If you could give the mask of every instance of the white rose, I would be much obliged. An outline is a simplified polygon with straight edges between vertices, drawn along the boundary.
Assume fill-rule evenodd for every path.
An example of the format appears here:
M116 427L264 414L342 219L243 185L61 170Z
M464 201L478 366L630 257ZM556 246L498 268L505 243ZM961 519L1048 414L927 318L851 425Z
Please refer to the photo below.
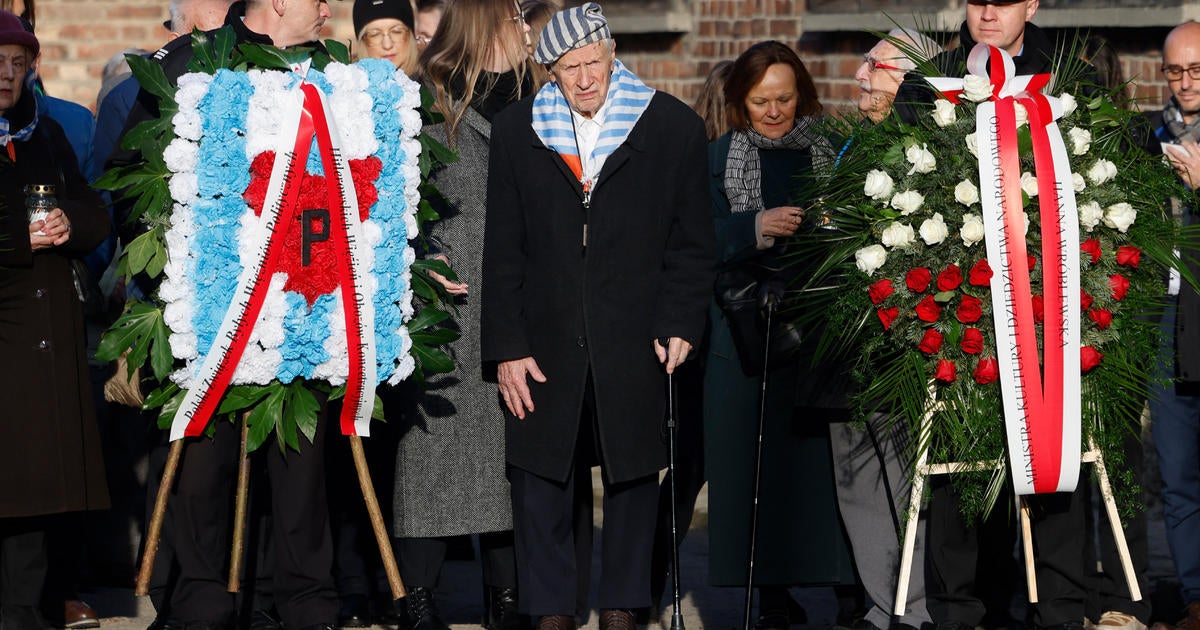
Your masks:
M893 208L900 211L902 215L910 215L920 208L923 204L924 198L918 191L907 190L896 194L892 198L890 204Z
M1091 232L1096 225L1098 225L1104 216L1104 211L1096 202L1092 201L1078 206L1079 218L1079 223L1086 231Z
M963 214L963 224L960 230L960 236L965 246L970 246L980 241L984 238L984 225L980 217L974 214Z
M1110 206L1104 211L1103 221L1106 226L1116 229L1124 234L1134 222L1137 214L1136 210L1128 203L1122 202Z
M945 127L953 123L957 120L955 108L955 105L948 100L944 99L939 99L934 102L934 109L932 116L936 124L940 127Z
M948 229L940 213L935 213L933 217L924 221L919 229L920 234L922 238L927 245L935 245L944 241L948 235Z
M907 161L913 165L907 175L911 175L915 173L930 173L936 169L936 159L927 149L925 144L917 145L914 144L906 150L905 155Z
M954 188L955 199L961 204L969 206L976 203L980 200L978 188L970 180L963 180Z
M1028 112L1024 106L1019 103L1014 104L1015 119L1016 125L1018 128L1027 124L1028 122Z
M1020 179L1021 190L1029 197L1036 197L1038 193L1038 185L1037 178L1029 172L1022 172Z
M1070 93L1062 93L1059 97L1063 107L1063 117L1068 116L1075 111L1077 104L1076 100Z
M885 228L881 235L881 241L883 245L891 248L908 246L915 240L915 233L913 228L909 225L894 221Z
M859 249L855 254L855 259L857 268L864 273L871 275L887 261L887 251L882 245L872 245Z
M971 133L966 136L965 139L966 146L968 150L973 156L978 157L978 142L976 133Z
M1100 185L1112 179L1117 173L1117 169L1113 163L1105 159L1101 159L1096 162L1087 173L1087 177L1093 184Z
M1074 192L1078 193L1083 191L1086 187L1086 183L1084 177L1078 173L1072 173L1072 184Z
M1090 148L1092 137L1090 132L1086 130L1074 127L1068 131L1068 136L1071 142L1071 150L1074 155L1084 155Z
M993 92L991 83L986 77L970 74L964 77L964 85L963 96L971 101L978 102L991 98Z
M864 189L864 194L876 200L882 200L890 197L894 189L894 183L891 177L885 172L878 170L871 170L866 174Z

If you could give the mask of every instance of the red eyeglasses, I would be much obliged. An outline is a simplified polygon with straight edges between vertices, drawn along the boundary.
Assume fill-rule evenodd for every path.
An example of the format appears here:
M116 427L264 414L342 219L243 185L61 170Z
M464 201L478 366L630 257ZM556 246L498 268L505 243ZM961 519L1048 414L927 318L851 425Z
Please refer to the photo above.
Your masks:
M864 55L863 60L864 63L868 64L869 68L869 72L873 73L877 70L889 70L894 71L907 72L905 69L883 63L869 55Z

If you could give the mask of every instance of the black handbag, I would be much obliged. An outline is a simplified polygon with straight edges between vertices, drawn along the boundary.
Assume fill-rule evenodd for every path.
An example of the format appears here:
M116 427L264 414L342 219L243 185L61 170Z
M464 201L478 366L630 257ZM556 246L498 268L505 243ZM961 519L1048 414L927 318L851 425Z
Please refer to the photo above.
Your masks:
M793 363L801 356L803 336L800 327L784 315L788 302L786 277L782 271L753 264L743 264L736 268L718 273L714 287L716 302L727 320L742 371L748 376L756 377L764 374L764 358L767 371ZM773 308L769 337L766 322L768 308ZM770 354L766 353L769 338Z

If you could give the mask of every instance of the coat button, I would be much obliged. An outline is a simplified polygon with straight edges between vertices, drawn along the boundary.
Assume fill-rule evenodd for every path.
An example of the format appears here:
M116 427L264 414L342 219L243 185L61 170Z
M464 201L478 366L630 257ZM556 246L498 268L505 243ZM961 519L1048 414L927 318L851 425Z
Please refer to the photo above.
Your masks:
M585 347L586 343L585 338L581 336L577 338L577 346L581 348Z
M37 348L44 351L50 349L50 343L46 340L42 340L37 343Z
M34 294L37 299L42 299L46 297L47 291L42 288L37 288Z

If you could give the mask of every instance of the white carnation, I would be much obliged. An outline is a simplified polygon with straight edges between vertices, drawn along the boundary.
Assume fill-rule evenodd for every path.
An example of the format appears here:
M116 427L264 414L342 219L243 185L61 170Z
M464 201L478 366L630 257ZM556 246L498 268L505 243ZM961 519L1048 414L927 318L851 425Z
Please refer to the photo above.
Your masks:
M1073 172L1071 177L1072 179L1072 185L1074 192L1078 193L1083 191L1086 187L1086 183L1084 177L1078 173Z
M975 102L979 102L990 99L993 91L990 81L986 77L970 74L964 77L963 96L968 99Z
M1076 110L1077 106L1076 99L1070 94L1065 92L1058 97L1063 105L1063 117L1068 116Z
M203 135L202 119L199 113L193 110L181 110L172 117L172 123L175 133L178 137L193 141L199 141Z
M963 214L963 224L960 230L960 236L965 246L970 246L982 240L985 234L984 229L984 225L980 217L974 214Z
M866 175L864 187L864 194L876 200L882 200L890 197L894 189L894 183L892 179L886 172L879 170L871 170Z
M911 175L915 173L930 173L936 169L936 160L932 153L928 152L926 144L916 145L915 144L907 149L905 153L906 160L913 165L907 175Z
M1079 222L1081 227L1090 233L1100 222L1104 216L1104 211L1096 202L1092 201L1078 206Z
M1116 229L1124 234L1135 221L1137 212L1129 203L1122 202L1110 206L1104 211L1103 221L1106 226Z
M980 201L979 191L976 185L972 182L968 180L963 180L957 184L954 190L955 198L961 204L969 206Z
M864 273L871 275L887 261L887 250L881 245L871 245L860 249L855 254L855 260L857 268Z
M931 115L938 126L943 128L957 121L955 105L948 100L944 99L937 99L934 103L934 110Z
M1102 184L1114 178L1117 174L1117 169L1113 163L1105 159L1099 159L1091 168L1087 173L1087 177L1093 184L1098 185Z
M199 196L198 185L198 176L194 173L177 173L170 178L168 185L172 199L182 204L192 203Z
M915 240L915 230L909 225L894 221L885 228L881 235L881 241L883 245L891 248L907 246Z
M919 230L921 237L927 245L935 245L944 241L949 234L948 229L940 213L935 213L932 218L925 220L921 225Z
M182 138L176 138L168 144L163 153L163 159L167 168L174 173L194 172L198 162L199 147L194 143Z
M902 215L910 215L920 208L924 202L924 198L918 191L907 190L896 194L892 198L890 204L893 208L900 211Z
M1092 137L1090 132L1086 130L1076 127L1072 127L1068 132L1068 136L1071 142L1071 150L1074 155L1083 155L1087 153L1090 148Z

